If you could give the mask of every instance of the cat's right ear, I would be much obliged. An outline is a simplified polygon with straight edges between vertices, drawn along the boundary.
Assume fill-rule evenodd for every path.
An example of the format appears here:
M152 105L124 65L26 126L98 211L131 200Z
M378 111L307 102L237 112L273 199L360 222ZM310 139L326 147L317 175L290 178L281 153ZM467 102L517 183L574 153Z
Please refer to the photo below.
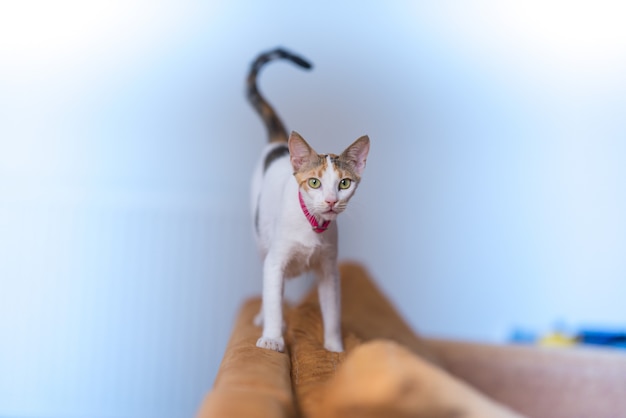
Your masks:
M295 172L299 171L302 166L310 162L310 160L314 153L313 149L309 146L307 142L303 139L301 135L294 131L292 131L289 138L288 143L289 150L290 154L290 158L292 166Z

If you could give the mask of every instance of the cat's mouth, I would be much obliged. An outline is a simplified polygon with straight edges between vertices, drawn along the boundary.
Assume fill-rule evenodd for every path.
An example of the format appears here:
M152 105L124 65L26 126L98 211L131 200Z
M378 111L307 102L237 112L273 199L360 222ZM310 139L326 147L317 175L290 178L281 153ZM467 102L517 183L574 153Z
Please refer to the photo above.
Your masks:
M317 212L319 215L325 219L329 220L333 220L342 212L343 208L342 208L337 205L323 205L325 206L318 207Z
M340 212L336 209L338 208L328 208L326 211L322 212L322 215L325 219L330 220L334 220L337 216L339 213Z
M323 212L324 214L333 215L338 215L342 210L336 206L332 207L327 207L327 209Z

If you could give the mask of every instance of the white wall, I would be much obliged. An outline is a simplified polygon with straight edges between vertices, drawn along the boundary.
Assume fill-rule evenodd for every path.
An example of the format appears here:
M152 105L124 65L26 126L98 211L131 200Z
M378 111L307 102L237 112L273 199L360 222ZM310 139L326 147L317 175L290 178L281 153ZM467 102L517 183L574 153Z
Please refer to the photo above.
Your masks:
M622 25L625 8L616 2L582 6L564 2L526 2L515 5L483 0L461 4L401 2L390 5L277 2L168 2L63 2L2 5L0 14L0 416L67 417L82 416L149 417L191 416L213 381L237 309L244 298L260 291L260 274L248 217L248 184L253 164L265 138L262 126L243 98L243 81L250 61L257 53L277 45L289 47L315 62L310 74L278 62L262 74L261 85L290 128L298 130L322 152L337 152L364 132L374 141L363 184L341 223L342 257L363 261L416 330L432 335L503 342L514 327L545 328L553 323L623 325L626 264L626 126L623 115L626 103L626 34Z

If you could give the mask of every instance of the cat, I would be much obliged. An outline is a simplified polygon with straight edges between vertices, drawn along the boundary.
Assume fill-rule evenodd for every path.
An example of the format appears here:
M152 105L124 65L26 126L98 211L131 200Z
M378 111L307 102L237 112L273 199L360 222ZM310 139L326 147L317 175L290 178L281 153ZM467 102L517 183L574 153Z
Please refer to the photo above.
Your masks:
M333 352L342 352L340 290L337 260L338 254L336 217L345 210L359 183L365 166L370 144L368 135L360 137L340 154L319 154L294 130L289 136L279 117L257 88L257 76L261 68L268 62L279 59L285 59L305 69L310 69L312 65L308 61L281 48L277 48L258 56L252 65L247 80L247 94L249 101L263 120L268 132L269 141L266 145L253 175L252 188L252 213L256 238L263 262L263 283L261 311L255 319L255 324L263 327L262 335L255 344L259 347L284 352L282 299L285 279L296 277L308 271L314 271L317 276L317 283L324 330L324 348Z

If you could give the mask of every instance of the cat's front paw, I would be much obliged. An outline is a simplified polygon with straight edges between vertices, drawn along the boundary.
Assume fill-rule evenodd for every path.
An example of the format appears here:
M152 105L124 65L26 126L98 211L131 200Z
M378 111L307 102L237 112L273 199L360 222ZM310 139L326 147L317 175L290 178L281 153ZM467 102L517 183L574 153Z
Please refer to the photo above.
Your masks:
M280 352L284 352L284 341L283 337L273 338L262 337L257 340L256 347L272 350Z

